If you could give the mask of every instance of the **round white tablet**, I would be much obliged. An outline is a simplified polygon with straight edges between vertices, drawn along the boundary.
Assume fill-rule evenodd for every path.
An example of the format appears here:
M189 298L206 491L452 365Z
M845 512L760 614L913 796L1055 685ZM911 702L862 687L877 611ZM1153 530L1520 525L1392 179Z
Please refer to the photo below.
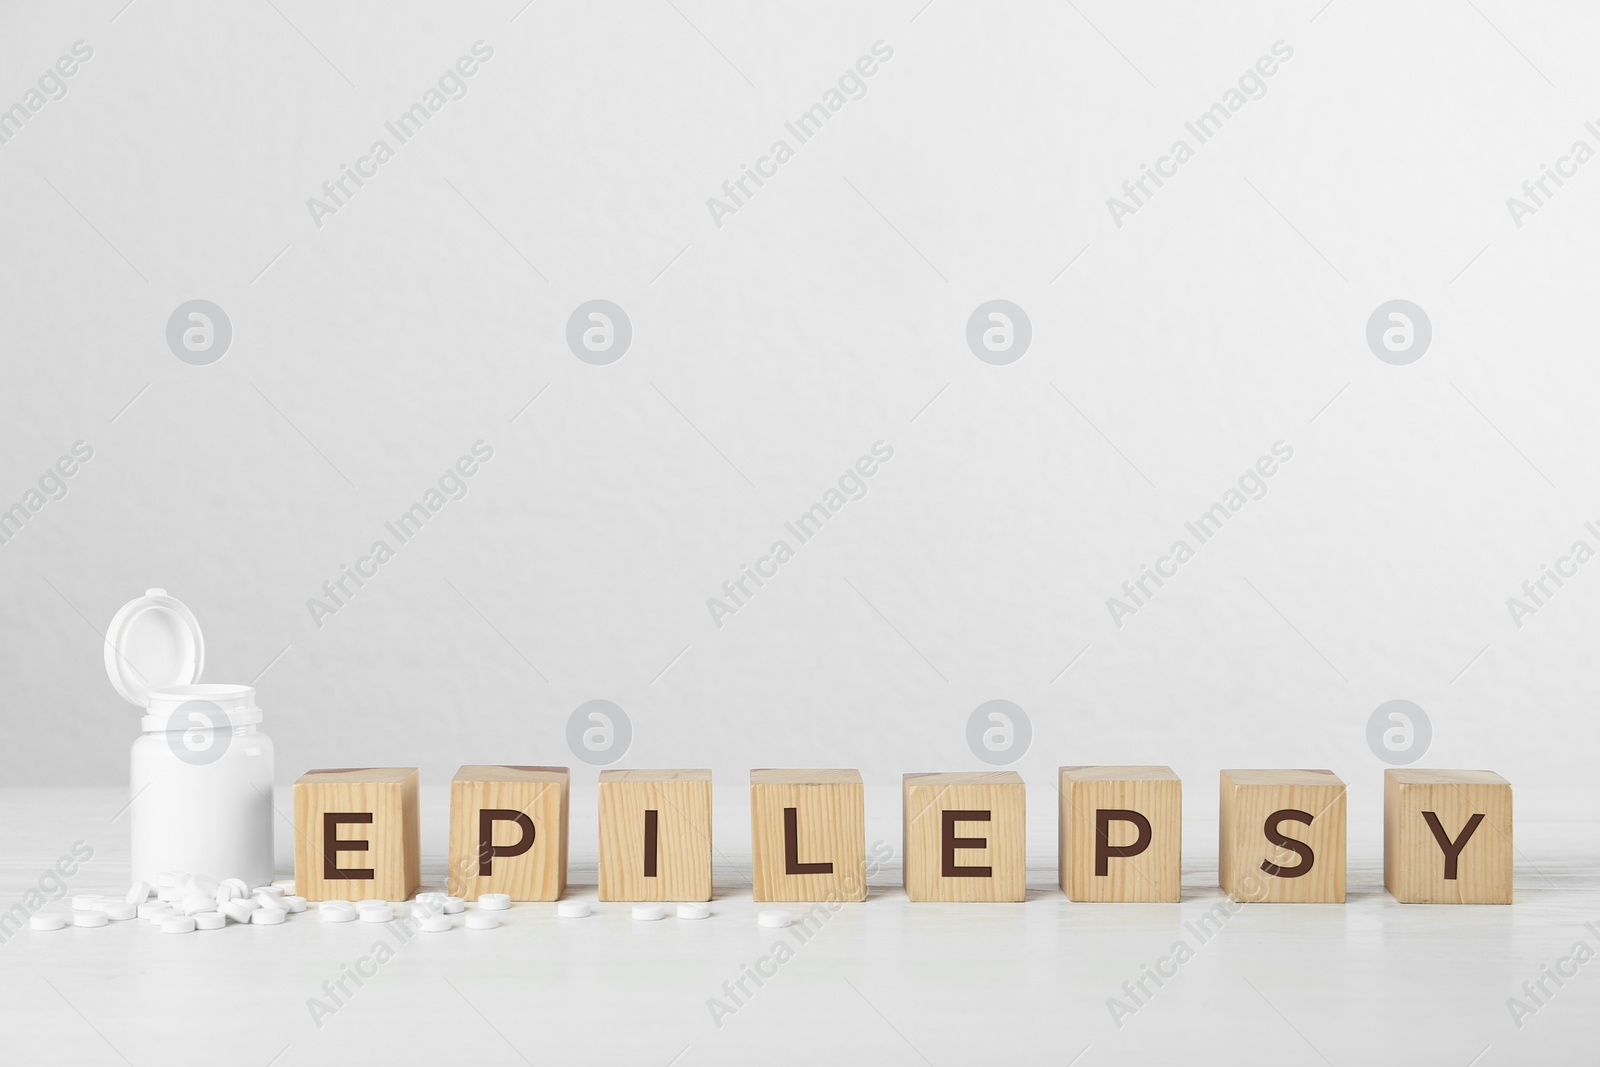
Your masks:
M207 912L215 912L218 908L218 904L214 897L203 895L186 896L181 907L183 914L191 916Z
M323 922L343 923L355 921L357 917L357 911L353 906L333 907L323 904L318 908L320 917Z
M138 905L137 914L139 918L149 918L173 914L175 910L168 904L157 901L147 901Z
M179 886L167 886L163 885L158 891L157 895L159 900L165 902L176 902L181 900L184 896L184 892Z
M374 923L383 923L393 921L393 908L386 902L381 902L381 907L363 907L358 910L360 921Z
M708 903L699 902L677 903L676 910L676 917L680 919L699 920L708 918L710 914L710 907Z
M761 927L776 928L790 927L792 920L792 916L790 912L782 909L767 909L758 913L758 922Z
M664 919L665 909L661 904L643 903L633 905L631 910L632 918L636 921L652 921Z
M252 898L260 908L287 912L288 908L279 896L267 893L257 892Z
M29 922L30 929L38 931L51 931L63 929L67 923L67 916L60 914L50 913L52 914L40 914L31 916Z
M125 902L136 906L145 902L150 897L151 887L147 882L139 881L134 883L124 898Z
M110 921L124 921L134 919L138 910L135 905L124 903L107 904L99 909Z
M88 928L99 927L107 925L109 921L108 917L102 911L74 911L72 918L74 927Z
M161 872L158 876L158 886L162 888L167 888L176 887L182 884L186 877L183 873L175 872Z
M148 914L141 914L140 918L145 919L153 925L159 926L162 921L173 916L181 915L181 913L167 906L162 908L149 910Z
M297 913L306 911L307 902L305 897L291 895L280 898L280 901L286 911L290 913Z
M220 912L208 912L196 915L192 917L197 930L212 930L225 928L228 919Z
M563 900L558 902L557 911L558 916L564 918L575 918L588 917L592 911L590 903L585 900Z
M501 923L498 915L479 911L467 914L465 918L465 928L472 930L484 930L497 928Z
M487 893L479 895L478 904L479 909L498 911L510 909L511 901L509 894L493 893Z
M437 915L424 919L421 924L421 929L425 932L447 932L452 929L452 922L447 916Z
M74 910L95 910L97 904L105 899L101 894L85 893L73 896L71 903Z
M281 887L274 885L253 887L250 891L252 895L260 894L264 893L276 897L284 895L284 891Z
M287 918L287 912L278 909L260 908L251 913L250 923L257 925L276 925L283 924Z
M195 919L187 916L174 916L164 919L160 924L161 933L175 934L186 933L195 931L197 926Z
M235 899L227 901L220 905L217 913L229 920L239 923L247 923L251 921L251 915L256 909L251 902Z
M443 910L445 914L458 914L464 912L465 908L465 902L463 898L455 896L447 896L444 901Z

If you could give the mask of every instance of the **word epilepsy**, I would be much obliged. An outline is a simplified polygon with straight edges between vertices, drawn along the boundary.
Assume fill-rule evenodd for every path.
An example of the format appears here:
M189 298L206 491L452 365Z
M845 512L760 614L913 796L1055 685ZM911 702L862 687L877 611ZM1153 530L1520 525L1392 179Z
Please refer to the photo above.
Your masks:
M1410 903L1512 903L1512 785L1493 771L1387 769L1384 809L1384 884L1398 900ZM1346 897L1346 785L1329 770L1224 770L1220 775L1219 882L1234 902L1344 902ZM1163 766L1069 766L1059 771L1059 883L1074 902L1176 902L1180 898L1182 795L1179 777ZM307 899L408 899L421 883L417 768L311 770L294 783L295 883ZM1025 897L1025 784L1015 771L905 774L902 784L904 888L911 901L1022 901ZM566 892L569 772L564 766L463 766L451 782L448 893L471 901L491 892L522 901L556 901ZM867 892L863 780L858 771L764 769L751 771L752 881L756 901L861 902ZM706 901L712 896L712 783L710 770L602 770L598 783L599 898L604 901ZM871 851L874 870L890 850L880 843Z

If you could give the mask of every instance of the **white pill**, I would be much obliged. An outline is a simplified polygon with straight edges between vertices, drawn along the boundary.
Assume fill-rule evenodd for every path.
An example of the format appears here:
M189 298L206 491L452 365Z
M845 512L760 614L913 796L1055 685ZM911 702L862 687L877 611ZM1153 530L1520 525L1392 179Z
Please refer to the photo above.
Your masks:
M138 910L135 905L124 903L117 903L107 905L99 909L110 921L125 921L135 919Z
M708 903L694 902L690 903L679 903L676 907L676 915L677 919L698 920L709 918L710 913L710 907Z
M585 900L563 900L558 902L557 911L558 916L564 918L575 918L588 917L591 913L591 904Z
M287 911L291 913L297 913L306 911L307 902L305 898L299 896L291 895L281 898L281 902Z
M269 893L257 892L252 898L259 908L287 912L288 908L280 897Z
M227 900L220 905L217 913L234 922L241 923L250 923L250 917L255 908L249 905L253 903L241 900Z
M188 888L208 896L214 896L219 886L218 880L203 874L195 874L188 881Z
M235 878L225 878L219 884L219 886L227 886L234 890L234 897L245 897L250 895L250 888L248 884L241 879Z
M496 911L507 910L511 904L511 899L508 894L492 893L479 895L478 902L479 909Z
M72 916L73 926L87 928L99 927L107 925L109 920L105 913L98 911L75 911Z
M149 899L152 890L148 882L138 881L131 886L124 898L124 902L137 906Z
M495 929L501 924L498 915L479 911L465 915L465 928L473 930Z
M214 900L218 906L230 900L235 899L242 895L233 885L220 884L214 894Z
M155 910L139 917L157 926L165 919L182 914L168 907L166 910Z
M414 899L416 903L424 904L435 902L442 905L447 898L445 894L431 891L426 892L420 892L416 894Z
M171 905L157 901L151 900L140 904L137 908L137 914L139 918L148 918L173 914L175 910Z
M185 897L182 909L183 914L191 916L208 912L215 912L219 906L213 897L201 895Z
M225 928L228 919L220 912L209 912L192 916L198 930L212 930Z
M159 900L165 902L176 902L181 900L185 894L181 888L176 886L162 886L158 891L157 895Z
M251 913L250 923L257 925L278 925L286 922L287 912L278 909L260 908Z
M59 914L38 914L30 917L29 924L31 930L40 931L51 931L63 929L67 923L67 916Z
M776 928L789 927L792 923L792 916L789 911L778 909L768 909L758 913L758 922L761 927Z
M163 888L168 888L177 887L181 885L187 876L177 872L161 872L158 876L158 887Z
M449 932L452 928L452 923L448 916L438 915L424 919L421 924L421 929L425 932Z
M252 895L263 894L263 893L277 897L284 895L282 888L275 885L253 887L250 891Z
M447 896L444 901L443 910L445 914L456 914L464 912L465 908L465 902L463 898L455 896Z
M323 922L341 923L355 921L357 917L357 911L352 907L337 907L331 908L325 904L318 908L320 917Z
M109 908L121 905L120 901L107 897L103 897L99 899L87 903L87 906L78 910L84 910L105 911Z
M632 918L636 921L654 921L663 919L665 915L665 908L659 904L644 903L633 905L631 910Z
M358 909L359 918L364 922L375 923L390 922L393 918L393 908L386 902L382 902L382 907L365 907Z
M184 916L174 916L164 919L160 924L160 932L170 934L178 934L196 931L197 925L195 918Z
M95 910L97 905L105 899L101 894L92 894L87 893L74 895L71 902L74 910Z

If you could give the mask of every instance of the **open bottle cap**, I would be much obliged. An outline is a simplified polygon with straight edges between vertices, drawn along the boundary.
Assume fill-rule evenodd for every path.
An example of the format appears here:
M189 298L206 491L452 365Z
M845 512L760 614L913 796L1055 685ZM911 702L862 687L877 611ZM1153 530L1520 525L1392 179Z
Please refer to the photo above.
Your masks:
M138 707L150 708L153 691L192 684L200 680L204 659L204 639L194 614L182 603L158 587L124 605L112 619L106 635L105 660L111 683L124 698Z

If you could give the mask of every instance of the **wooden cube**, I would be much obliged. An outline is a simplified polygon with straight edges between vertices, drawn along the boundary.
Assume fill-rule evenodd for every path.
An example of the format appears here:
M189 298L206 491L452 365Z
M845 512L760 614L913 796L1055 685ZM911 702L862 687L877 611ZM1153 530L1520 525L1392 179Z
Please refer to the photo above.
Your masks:
M421 860L417 768L370 768L307 771L292 785L295 826L295 879L297 893L309 900L359 899L408 900L420 884Z
M1219 882L1233 901L1344 903L1346 896L1346 786L1329 770L1226 770L1221 773Z
M798 770L758 769L751 772L753 896L755 901L860 901L866 899L864 785L858 770Z
M905 891L911 901L1021 901L1025 899L1025 786L1019 774L1009 771L904 774L903 782L903 846Z
M1384 883L1397 900L1408 903L1511 904L1513 899L1513 847L1512 786L1494 771L1395 769L1385 771Z
M599 899L603 901L706 901L712 897L712 786L710 770L604 770L599 778Z
M447 876L448 893L473 902L483 893L503 893L518 901L557 901L564 892L567 874L569 769L565 767L470 765L461 767L451 782L450 852Z
M1059 878L1062 891L1073 901L1111 902L1115 901L1178 902L1180 894L1182 827L1181 780L1168 766L1104 766L1060 768Z

